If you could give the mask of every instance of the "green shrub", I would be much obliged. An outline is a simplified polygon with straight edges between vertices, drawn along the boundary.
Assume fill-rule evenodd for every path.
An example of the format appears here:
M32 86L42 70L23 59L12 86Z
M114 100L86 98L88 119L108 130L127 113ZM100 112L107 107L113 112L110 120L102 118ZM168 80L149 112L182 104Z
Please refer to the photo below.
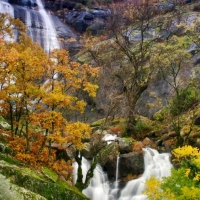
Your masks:
M179 95L176 95L172 100L169 105L170 111L171 114L175 116L185 111L186 111L196 103L199 99L199 92L196 88L192 87L187 87L180 90Z

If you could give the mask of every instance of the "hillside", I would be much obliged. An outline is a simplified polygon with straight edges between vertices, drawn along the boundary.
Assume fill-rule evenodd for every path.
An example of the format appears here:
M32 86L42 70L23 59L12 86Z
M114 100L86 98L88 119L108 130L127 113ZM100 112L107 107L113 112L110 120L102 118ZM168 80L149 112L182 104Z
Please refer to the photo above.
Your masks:
M114 183L115 179L120 179L120 191L128 181L138 178L143 174L145 167L144 158L145 152L144 148L152 148L162 152L170 152L174 156L171 161L175 168L169 178L164 178L162 182L152 177L146 183L148 187L146 193L150 200L158 193L158 200L165 196L167 200L198 199L200 174L199 160L200 136L200 98L199 73L200 67L199 38L199 2L188 4L170 4L166 2L157 3L148 1L142 4L119 2L108 8L88 8L87 2L81 2L47 1L46 8L52 8L53 19L70 25L66 20L71 19L71 25L79 22L80 17L88 22L77 36L73 29L61 29L58 41L74 45L80 50L77 54L77 49L71 54L64 48L51 50L52 47L49 42L42 47L27 37L23 23L5 14L1 14L0 33L0 99L0 171L3 184L7 185L6 189L8 196L3 198L11 199L15 196L20 199L89 199L81 193L90 184L90 180L94 175L95 168L100 165L107 174L109 183ZM41 18L44 8L32 3L30 8L20 4L21 2L11 2L18 4L13 6L18 15L25 19L23 13L31 13L32 18L31 25L27 30L32 30L31 34L38 33L45 34L45 40L48 36L43 23L45 20L34 21L36 17ZM88 159L90 163L87 175L82 170L84 159ZM18 34L18 40L7 40L6 36L12 37L13 27ZM116 175L118 157L121 161L119 165L120 172ZM93 21L101 25L94 29ZM169 185L176 182L173 188ZM37 32L38 28L45 32ZM77 41L83 47L77 46ZM77 173L72 172L77 167ZM162 158L169 159L170 155ZM67 30L67 35L62 35ZM152 153L152 159L156 157Z

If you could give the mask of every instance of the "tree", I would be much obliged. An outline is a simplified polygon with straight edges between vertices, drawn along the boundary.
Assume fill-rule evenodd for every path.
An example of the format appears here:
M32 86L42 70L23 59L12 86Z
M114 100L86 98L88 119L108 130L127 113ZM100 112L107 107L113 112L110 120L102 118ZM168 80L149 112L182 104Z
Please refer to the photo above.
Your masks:
M180 135L181 125L180 114L185 111L189 108L194 105L194 103L198 101L198 97L195 90L192 88L195 88L195 85L192 79L184 75L189 64L190 66L189 59L192 55L186 51L189 45L191 40L186 36L179 37L173 36L165 42L156 45L153 56L151 58L150 62L157 70L157 74L163 78L167 83L171 87L173 96L168 102L168 111L171 115L171 118L169 115L168 117L171 121L172 126L177 135L178 143L177 145L182 143Z
M4 60L3 59L4 67L0 69L3 71L3 75L6 73L4 77L4 81L2 85L1 92L4 96L2 104L4 104L3 108L6 108L6 105L9 105L11 128L12 134L15 132L15 136L19 130L19 124L21 124L21 127L25 127L24 135L25 135L27 142L27 151L31 150L29 144L28 128L30 121L30 111L34 111L33 107L34 101L38 96L40 92L41 83L37 83L38 80L41 80L45 70L45 62L46 56L41 47L37 44L32 42L31 39L22 34L19 42L12 42L6 47L8 51ZM15 124L15 131L13 128Z
M97 78L98 74L98 68L94 68L88 65L70 61L69 54L66 50L55 50L48 56L38 44L32 42L30 38L25 35L25 32L21 32L19 38L19 42L4 40L3 36L4 32L1 32L2 36L0 50L0 84L1 88L0 92L1 102L1 114L6 116L10 120L11 126L11 137L8 141L9 145L15 152L16 158L33 166L33 167L44 164L61 171L63 170L54 164L55 160L55 150L51 150L51 143L56 142L62 149L62 144L71 143L75 145L77 150L81 150L84 146L83 139L89 136L92 130L88 124L77 122L72 122L71 114L67 115L63 112L64 109L71 113L78 112L83 113L86 103L80 94L80 90L92 97L96 96L97 85L93 84L93 80ZM11 29L8 29L8 33L10 34ZM48 149L46 146L49 140ZM67 120L64 116L68 116ZM59 163L64 163L60 161Z
M135 106L140 96L147 87L149 83L153 69L148 64L151 53L151 48L157 38L150 32L157 27L157 20L152 19L156 14L149 1L148 0L143 3L139 3L132 1L128 1L126 4L120 3L111 8L112 13L108 22L107 30L108 30L107 34L110 38L104 38L104 40L95 45L90 43L86 47L92 59L94 59L99 65L103 66L103 70L107 72L116 80L121 83L120 91L118 90L112 98L114 99L118 96L122 94L125 99L125 103L127 118L127 132L131 133L134 129L136 121L135 118ZM101 36L100 40L102 40Z

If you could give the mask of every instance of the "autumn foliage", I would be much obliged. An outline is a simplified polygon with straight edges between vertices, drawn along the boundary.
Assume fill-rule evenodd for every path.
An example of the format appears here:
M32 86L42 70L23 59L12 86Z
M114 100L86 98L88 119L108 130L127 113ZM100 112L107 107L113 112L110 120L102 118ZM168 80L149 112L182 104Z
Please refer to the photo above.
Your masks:
M1 108L0 115L4 116L11 124L10 136L7 139L8 144L13 150L16 158L34 167L45 165L50 166L57 171L63 171L67 165L62 161L56 161L56 151L51 148L52 143L62 144L63 143L73 143L79 151L84 147L82 140L90 135L91 129L89 125L81 122L70 122L74 112L84 113L86 104L83 93L95 98L98 86L93 81L98 77L98 68L94 68L88 65L70 61L69 54L66 50L54 50L48 56L37 43L33 43L31 39L25 35L25 26L18 20L14 20L3 14L0 19L0 100L0 106ZM6 34L12 37L12 27L15 27L20 33L18 42L5 38ZM5 25L5 20L9 20L9 24Z

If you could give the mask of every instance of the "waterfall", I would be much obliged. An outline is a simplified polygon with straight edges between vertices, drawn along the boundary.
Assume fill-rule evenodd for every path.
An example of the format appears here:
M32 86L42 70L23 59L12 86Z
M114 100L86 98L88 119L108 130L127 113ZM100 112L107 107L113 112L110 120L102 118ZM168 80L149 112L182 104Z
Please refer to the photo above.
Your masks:
M27 7L17 6L15 5L13 6L6 2L2 0L0 0L0 13L8 13L10 16L14 18L18 18L24 22L24 23L27 27L27 35L31 37L33 41L38 43L43 47L44 51L48 53L52 51L53 49L60 48L59 42L58 42L56 30L50 14L47 13L41 1L42 0L36 0L38 7L38 11L33 8L31 8L31 5L34 5L32 1L22 0L22 5L27 5L29 2L30 6L30 7L25 6ZM15 36L15 41L17 37L17 33Z
M8 3L1 0L0 1L0 13L6 13L10 15L12 17L14 17L14 10L12 6Z
M116 171L116 176L115 187L117 190L118 186L118 182L119 168L119 160L120 158L118 154L117 158Z
M109 182L107 176L107 174L103 172L103 171L100 165L97 165L94 171L94 175L92 179L91 178L89 186L86 189L82 191L83 193L84 194L92 200L110 200L109 197L109 188L110 190Z
M83 157L82 158L82 172L83 178L82 180L84 184L86 177L86 175L87 173L90 168L91 164L91 161L86 159ZM77 180L77 176L78 164L79 163L75 162L72 164L73 168L73 184L75 184Z
M49 53L50 52L54 49L58 48L58 49L60 48L58 40L57 41L57 36L56 31L53 24L51 17L49 14L47 14L46 10L45 10L43 5L41 1L42 0L36 0L39 10L39 12L43 18L44 23L45 27L44 27L46 30L46 40L44 42L46 43L45 46L44 50Z
M149 148L145 148L144 150L143 148L144 154L144 161L145 169L143 175L139 178L128 182L122 191L120 195L118 195L119 191L118 187L116 192L116 187L113 188L109 186L111 185L108 180L107 176L99 165L96 168L94 172L94 177L90 180L90 185L82 192L92 200L143 200L147 200L146 196L142 194L142 192L145 188L145 181L149 179L151 175L155 176L156 178L161 179L165 176L169 176L171 171L172 165L170 161L170 155L169 153L165 153L159 154L156 150Z
M147 199L145 195L142 195L142 192L145 188L145 181L149 179L151 175L155 176L156 178L161 179L165 176L169 176L170 174L171 169L172 165L169 158L170 158L170 154L166 153L160 154L155 150L150 148L143 149L144 151L144 159L145 169L143 175L139 178L135 180L129 181L126 186L122 191L119 200L143 200Z

